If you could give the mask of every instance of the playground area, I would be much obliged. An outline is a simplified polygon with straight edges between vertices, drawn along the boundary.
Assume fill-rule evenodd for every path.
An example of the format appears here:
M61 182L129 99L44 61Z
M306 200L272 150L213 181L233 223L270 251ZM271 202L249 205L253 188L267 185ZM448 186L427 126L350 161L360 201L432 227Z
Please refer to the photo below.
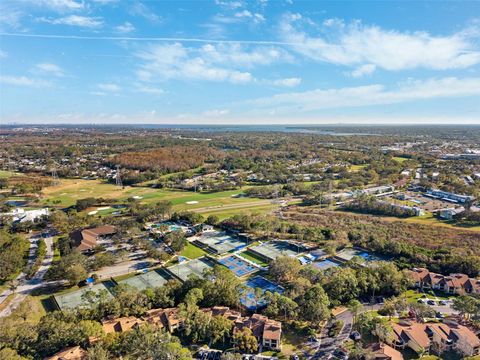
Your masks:
M218 260L218 262L226 267L232 271L237 277L242 277L254 273L259 270L258 267L254 266L248 262L235 255L231 255Z
M274 260L278 257L283 256L295 257L300 254L304 251L303 247L299 244L298 246L287 241L271 241L266 243L255 246L249 248L249 252L250 251L264 259L269 262Z
M284 289L280 286L260 276L256 276L246 281L245 284L247 288L241 297L241 303L246 309L251 310L256 310L257 308L265 306L266 302L263 296L267 291L274 293L274 292L283 293ZM256 288L262 289L262 298L256 300L255 291Z
M237 251L243 248L247 245L244 241L242 241L235 237L227 234L223 232L214 230L210 231L207 231L198 236L193 240L194 244L204 249L208 252L212 254L220 255L228 252Z
M168 268L167 269L172 275L176 277L180 280L184 282L193 274L199 277L203 277L204 271L214 267L213 261L205 257L201 257L196 259L184 262L179 263Z
M108 299L113 297L109 289L112 286L108 286L104 283L99 283L94 285L88 286L75 291L63 294L54 295L54 300L57 306L60 310L64 310L73 309L77 307L89 307L89 302L85 297L88 292L91 292L97 294L103 292Z
M152 288L159 287L165 284L170 278L161 270L154 270L152 271L146 272L117 282L118 285L126 284L135 288L139 290L143 290L148 288Z

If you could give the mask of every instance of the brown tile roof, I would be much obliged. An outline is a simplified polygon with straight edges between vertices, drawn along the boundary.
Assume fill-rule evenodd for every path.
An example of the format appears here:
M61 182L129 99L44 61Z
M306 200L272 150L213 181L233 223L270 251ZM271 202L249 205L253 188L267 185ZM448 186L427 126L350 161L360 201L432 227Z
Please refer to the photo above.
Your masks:
M137 326L144 322L143 321L133 316L129 316L111 320L102 321L102 325L103 329L106 334L111 333L128 331Z
M87 359L87 352L79 346L73 346L75 347L70 347L58 352L52 356L45 359L46 360L83 360Z
M264 339L280 340L282 330L281 323L277 321L270 319L266 321L264 325L263 336Z
M451 330L455 336L459 339L461 339L473 347L479 347L480 345L480 340L476 334L473 331L466 327L462 325L456 325L458 326L453 326L452 325Z
M422 347L426 349L430 347L430 340L426 332L426 324L422 324L414 322L408 325L406 324L394 324L393 328L398 337L405 340L411 340L413 341Z
M367 347L373 352L374 356L374 359L379 360L403 360L403 355L398 351L390 346L386 344L383 344L375 343Z
M106 225L98 227L89 229L76 230L70 233L70 237L73 241L77 249L77 250L81 251L90 249L96 246L98 237L102 236L115 234L117 230L114 226Z

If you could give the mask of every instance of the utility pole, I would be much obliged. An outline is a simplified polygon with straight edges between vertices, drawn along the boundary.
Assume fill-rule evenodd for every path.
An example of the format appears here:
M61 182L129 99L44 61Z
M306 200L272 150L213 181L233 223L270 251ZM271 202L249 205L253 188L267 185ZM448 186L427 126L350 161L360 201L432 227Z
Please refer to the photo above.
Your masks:
M123 186L120 173L120 166L118 165L116 165L116 185L120 187L124 187Z
M58 185L59 183L58 173L57 172L55 167L54 165L51 171L52 177L52 181L53 185Z

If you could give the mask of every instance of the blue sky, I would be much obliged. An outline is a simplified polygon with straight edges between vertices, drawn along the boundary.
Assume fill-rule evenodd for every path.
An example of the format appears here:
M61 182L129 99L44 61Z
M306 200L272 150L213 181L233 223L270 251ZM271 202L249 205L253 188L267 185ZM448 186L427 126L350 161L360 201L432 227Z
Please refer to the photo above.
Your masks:
M413 1L378 1L214 0L210 1L34 0L13 1L3 0L0 4L0 118L2 123L152 123L185 124L193 123L232 124L286 123L291 124L330 123L480 123L480 1L417 2Z

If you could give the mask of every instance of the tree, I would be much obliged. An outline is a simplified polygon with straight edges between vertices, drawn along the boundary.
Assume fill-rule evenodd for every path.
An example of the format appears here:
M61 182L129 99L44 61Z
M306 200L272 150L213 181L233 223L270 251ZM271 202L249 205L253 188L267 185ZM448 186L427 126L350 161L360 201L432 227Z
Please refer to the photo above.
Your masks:
M177 338L172 336L149 324L145 325L121 334L113 352L117 357L122 356L132 359L145 360L191 360L192 356L188 350L182 347Z
M480 299L474 298L473 296L465 295L461 295L455 298L454 298L452 307L460 313L462 317L470 318L471 316L480 317Z
M241 294L244 290L244 286L238 278L228 269L222 266L216 266L212 269L208 270L205 274L205 280L202 287L204 295L204 299L203 304L206 306L212 306L221 305L233 307L237 307L240 302L240 298Z
M255 353L258 349L258 344L257 340L249 328L243 328L240 330L235 332L233 336L233 341L236 347L242 352L249 353Z
M21 356L14 350L10 348L2 348L0 351L0 360L22 360L27 359Z
M353 299L348 304L348 308L351 313L352 313L353 319L353 325L355 325L358 313L363 309L363 306L359 300Z
M225 339L230 336L233 326L233 322L223 316L216 316L211 319L209 324L208 331L207 335L213 345L222 339L222 344L225 344Z
M330 302L328 297L324 290L321 286L317 284L312 287L305 293L304 297L300 301L299 308L301 317L305 320L318 324L319 322L328 318L330 314L329 306Z
M290 257L286 256L276 257L276 259L270 263L269 270L269 274L278 282L283 283L291 281L298 277L301 267L299 261L295 258Z
M269 317L276 318L283 316L286 320L290 320L296 316L298 309L298 304L293 300L283 295L276 292L274 293L267 291L265 294L265 299L267 304L268 304L265 310L265 315Z
M87 353L87 360L109 360L111 359L111 355L109 351L101 344L97 344L93 346L88 348Z
M173 231L166 235L164 239L165 243L169 244L172 249L174 252L178 252L182 251L186 244L186 238L183 232L181 231Z

